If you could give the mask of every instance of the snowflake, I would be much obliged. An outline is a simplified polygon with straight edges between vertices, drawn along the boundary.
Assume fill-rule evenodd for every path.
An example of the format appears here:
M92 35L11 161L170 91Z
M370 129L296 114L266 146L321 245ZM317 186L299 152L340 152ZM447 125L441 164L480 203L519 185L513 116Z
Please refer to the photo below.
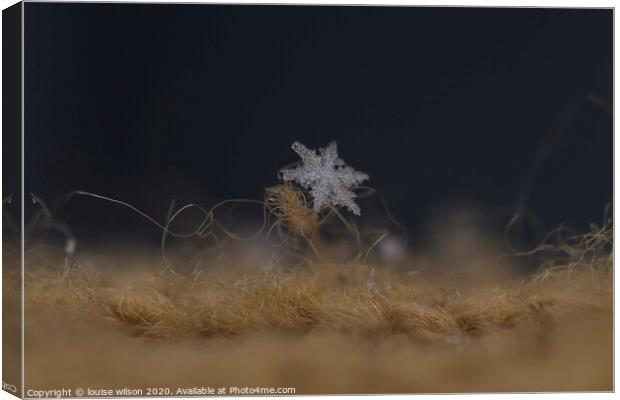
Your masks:
M313 199L313 210L318 213L323 207L330 205L347 207L354 215L360 215L360 208L354 201L356 194L352 191L352 187L361 183L369 178L367 174L355 170L351 167L346 165L343 160L338 157L336 141L332 141L327 147L319 149L319 154L298 142L293 143L292 148L301 158L301 165L290 169L283 169L279 172L284 182L295 181L306 189L310 189L310 194Z

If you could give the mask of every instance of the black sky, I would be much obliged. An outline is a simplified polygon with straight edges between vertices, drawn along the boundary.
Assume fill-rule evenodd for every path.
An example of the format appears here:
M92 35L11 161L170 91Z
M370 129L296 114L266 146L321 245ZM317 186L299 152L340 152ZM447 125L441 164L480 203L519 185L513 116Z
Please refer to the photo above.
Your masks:
M297 160L289 145L296 139L314 148L336 139L343 159L371 176L370 184L381 191L396 214L413 232L426 224L436 208L449 204L471 204L486 209L511 206L540 146L556 134L561 138L535 178L528 210L539 216L548 229L562 222L579 227L601 220L604 206L612 197L612 114L586 100L588 94L611 104L613 10L263 6L25 3L26 190L48 199L59 198L71 190L81 189L121 198L162 219L171 199L203 203L231 197L262 198L262 189L276 183L277 168ZM61 207L62 218L72 224L103 232L135 227L144 222L117 208L82 199Z

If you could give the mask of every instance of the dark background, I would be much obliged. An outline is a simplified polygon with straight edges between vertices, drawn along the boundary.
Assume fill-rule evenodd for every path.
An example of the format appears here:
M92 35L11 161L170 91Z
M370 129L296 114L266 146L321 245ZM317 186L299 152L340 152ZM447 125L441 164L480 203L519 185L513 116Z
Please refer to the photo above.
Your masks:
M601 222L604 207L612 199L612 115L607 109L612 103L612 10L263 6L25 3L26 189L49 201L59 217L73 227L81 237L124 233L158 241L158 232L130 211L93 199L77 198L61 203L67 192L81 189L125 200L162 220L172 199L205 204L230 197L262 199L264 188L277 183L277 169L298 159L289 147L295 139L315 148L336 139L345 162L371 175L369 185L381 190L397 217L415 237L442 207L475 206L504 225L518 201L522 182L533 176L527 210L538 216L546 230L563 222L584 230L590 222ZM550 151L537 173L529 173L546 145Z

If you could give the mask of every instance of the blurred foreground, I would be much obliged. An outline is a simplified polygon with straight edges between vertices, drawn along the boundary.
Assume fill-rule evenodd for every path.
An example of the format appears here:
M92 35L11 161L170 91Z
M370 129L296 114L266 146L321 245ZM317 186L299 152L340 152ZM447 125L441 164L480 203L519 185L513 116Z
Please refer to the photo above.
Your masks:
M471 274L485 279L470 279L465 275L432 275L405 266L424 262L410 258L403 268L374 268L367 265L318 263L309 267L248 269L223 265L195 274L154 273L155 256L137 253L106 260L96 271L55 262L51 253L28 259L26 277L25 389L52 389L62 387L121 388L169 387L174 395L177 388L233 386L293 387L297 394L543 391L609 391L613 389L612 282L612 255L606 250L613 240L611 229L582 237L574 247L565 244L563 261L526 278L503 272L502 259ZM10 275L4 279L4 301L9 303L17 299Z

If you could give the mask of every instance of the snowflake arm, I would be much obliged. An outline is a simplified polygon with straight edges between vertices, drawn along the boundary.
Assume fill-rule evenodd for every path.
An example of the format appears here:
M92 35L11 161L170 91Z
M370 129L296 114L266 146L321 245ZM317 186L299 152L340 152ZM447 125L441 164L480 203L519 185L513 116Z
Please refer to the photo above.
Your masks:
M297 167L281 170L280 175L282 180L286 182L295 181L305 189L309 190L313 200L313 208L316 213L328 205L339 206L344 206L356 215L360 215L361 210L353 200L357 197L352 188L369 179L368 175L355 170L338 157L336 141L332 141L327 147L319 149L318 153L297 142L293 143L292 148L301 158L301 164Z

